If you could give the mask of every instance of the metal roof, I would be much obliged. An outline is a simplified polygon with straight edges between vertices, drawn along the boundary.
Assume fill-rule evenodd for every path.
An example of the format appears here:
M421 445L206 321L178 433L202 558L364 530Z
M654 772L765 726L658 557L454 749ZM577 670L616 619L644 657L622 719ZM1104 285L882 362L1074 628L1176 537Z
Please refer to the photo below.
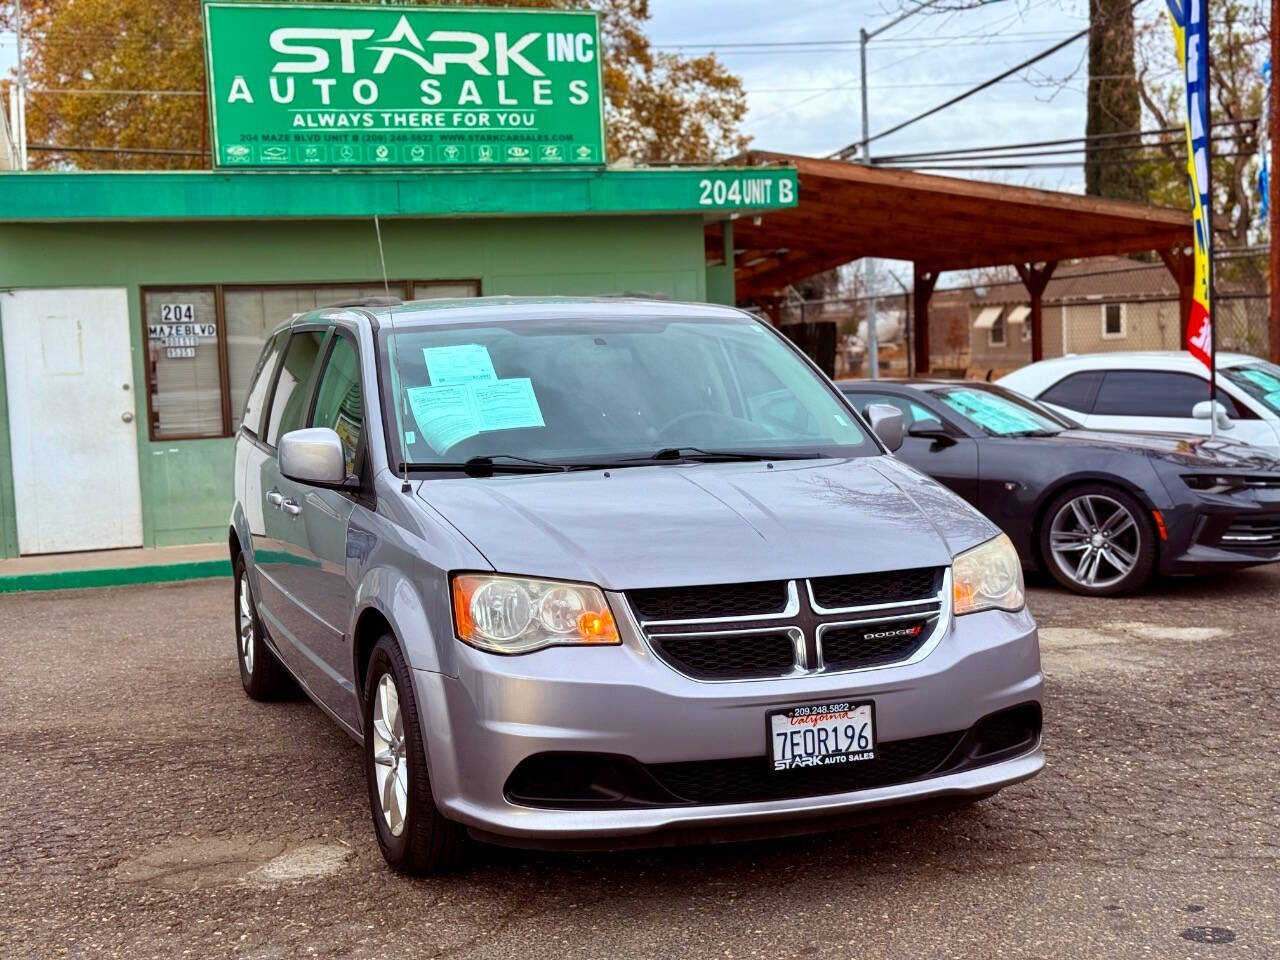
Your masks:
M783 165L796 168L799 178L799 202L796 207L734 222L738 296L767 296L809 276L865 256L912 261L925 270L937 271L1006 264L1066 260L1088 256L1175 249L1191 244L1191 218L1188 212L1121 201L830 160L754 151L737 160L758 166Z

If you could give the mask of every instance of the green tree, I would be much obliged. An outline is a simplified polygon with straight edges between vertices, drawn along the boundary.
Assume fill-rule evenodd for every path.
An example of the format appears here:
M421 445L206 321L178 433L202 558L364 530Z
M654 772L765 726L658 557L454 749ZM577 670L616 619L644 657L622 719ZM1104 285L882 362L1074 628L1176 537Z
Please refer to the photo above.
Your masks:
M1131 0L1090 0L1090 33L1088 39L1088 72L1086 134L1090 138L1103 136L1107 139L1087 141L1085 156L1086 194L1137 201L1146 200L1147 186L1136 161L1139 151L1116 149L1128 145L1137 148L1141 121L1141 105L1135 69L1133 8ZM1135 134L1132 139L1113 136L1127 133Z
M27 71L31 92L28 108L28 140L34 144L190 151L193 155L41 152L33 155L33 166L74 166L82 168L200 168L207 134L202 43L199 0L23 0L24 28L28 43ZM741 82L712 55L690 58L653 50L644 29L650 14L648 0L508 0L508 6L591 9L599 11L606 54L603 67L610 160L629 157L640 163L709 161L744 150L748 140L740 131L748 107ZM0 28L13 27L14 0L0 0ZM484 0L455 0L455 6L485 5Z

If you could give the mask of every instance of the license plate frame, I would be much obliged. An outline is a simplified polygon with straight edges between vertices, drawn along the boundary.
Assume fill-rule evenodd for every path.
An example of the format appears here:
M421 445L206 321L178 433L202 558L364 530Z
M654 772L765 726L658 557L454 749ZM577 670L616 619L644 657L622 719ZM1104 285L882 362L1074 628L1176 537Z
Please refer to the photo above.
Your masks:
M813 769L871 761L877 757L875 702L871 700L856 701L833 701L799 704L770 711L766 715L766 761L774 773L781 774L800 769ZM775 718L806 719L812 722L796 724L788 722L786 726L802 732L805 727L813 727L816 747L820 729L830 730L834 724L851 719L856 724L867 723L869 746L864 749L829 752L821 755L822 762L816 762L816 751L806 751L805 758L778 756L779 742L776 735L781 732L775 723ZM824 719L828 720L830 725L817 722ZM852 746L858 745L856 734Z

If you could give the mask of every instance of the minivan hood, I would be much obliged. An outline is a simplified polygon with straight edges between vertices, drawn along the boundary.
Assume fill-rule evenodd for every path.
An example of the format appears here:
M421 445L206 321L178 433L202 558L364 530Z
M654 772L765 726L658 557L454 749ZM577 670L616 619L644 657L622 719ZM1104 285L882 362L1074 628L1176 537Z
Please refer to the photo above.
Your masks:
M766 463L680 464L570 473L425 480L418 487L418 496L458 529L499 572L592 582L613 590L807 577L947 565L955 554L996 535L992 524L945 488L888 456L851 459Z

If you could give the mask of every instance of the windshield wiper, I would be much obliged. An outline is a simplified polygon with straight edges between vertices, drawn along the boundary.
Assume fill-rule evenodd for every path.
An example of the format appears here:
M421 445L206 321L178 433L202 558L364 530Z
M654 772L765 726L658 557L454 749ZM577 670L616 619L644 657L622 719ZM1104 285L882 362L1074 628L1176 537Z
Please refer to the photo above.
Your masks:
M411 472L425 471L430 472L461 472L473 476L491 476L495 473L543 473L566 472L576 468L576 465L556 463L504 454L473 457L464 462L412 463L406 465L406 469Z
M756 451L712 450L686 446L663 448L650 455L628 459L622 462L653 462L676 461L699 462L738 462L822 459L822 455L815 452L778 452Z

